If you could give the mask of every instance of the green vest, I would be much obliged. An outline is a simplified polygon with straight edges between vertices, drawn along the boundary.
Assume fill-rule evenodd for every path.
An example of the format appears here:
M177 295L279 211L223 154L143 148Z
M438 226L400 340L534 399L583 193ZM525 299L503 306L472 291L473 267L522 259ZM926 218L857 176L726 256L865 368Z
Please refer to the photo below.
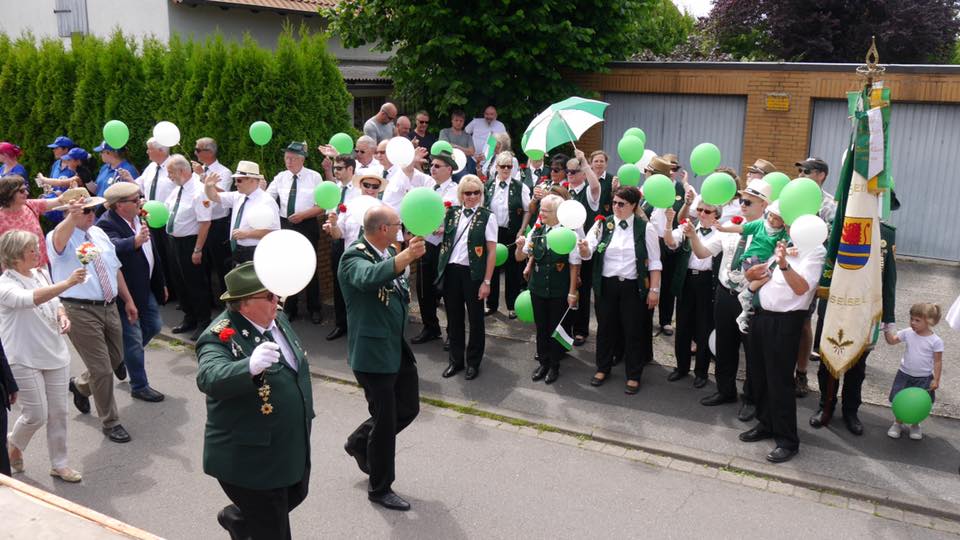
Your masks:
M522 195L523 183L510 180L508 182L508 195L507 199L508 207L508 224L497 223L499 227L507 228L510 232L511 236L517 236L523 221L524 213L522 199ZM500 180L496 179L487 182L485 192L484 207L489 209L493 198L496 186Z
M647 269L648 259L646 244L646 221L633 216L633 223L634 245L636 257L636 269L638 278L637 282L641 294L644 298L649 287L649 278ZM593 288L597 299L602 298L603 289L602 285L603 280L604 251L611 241L616 225L615 217L611 215L605 218L599 230L600 237L593 259Z
M675 252L675 265L671 283L671 293L675 296L679 298L684 286L685 278L686 277L692 250L689 239L683 238L680 246ZM691 222L696 231L699 226L699 220L692 218ZM672 230L667 230L664 235L671 234ZM665 242L663 245L665 249L670 249L665 247Z
M559 255L549 248L546 241L546 233L542 232L546 227L536 228L531 236L533 267L528 287L532 294L545 298L565 298L569 291L570 277L569 260L568 255Z
M528 186L532 192L535 185L539 183L542 178L549 176L549 168L545 164L536 170L528 166L523 167L522 172L522 182Z
M492 212L486 208L478 207L468 228L459 240L459 244L466 241L471 279L478 282L484 278L486 267L486 239L485 235L486 227ZM440 284L454 247L457 236L458 225L463 208L459 206L447 208L443 229L443 237L440 247L437 276L435 283Z
M598 214L606 216L612 214L612 181L613 177L609 172L599 179L601 186L601 194L599 202L599 210Z

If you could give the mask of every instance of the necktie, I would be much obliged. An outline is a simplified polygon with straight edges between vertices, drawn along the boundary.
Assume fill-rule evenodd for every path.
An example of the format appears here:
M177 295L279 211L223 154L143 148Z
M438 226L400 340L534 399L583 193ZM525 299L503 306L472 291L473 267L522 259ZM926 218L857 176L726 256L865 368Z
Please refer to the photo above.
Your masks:
M160 169L160 165L157 165L153 179L150 189L149 196L149 200L155 200L156 198L157 187Z
M435 184L433 188L434 191L438 191L440 187L440 185L439 184Z
M175 220L178 210L182 195L183 190L183 186L180 186L178 192L174 207L166 225L166 232L169 234L173 234L174 230L174 226Z
M274 338L271 330L267 330L263 332L263 336L270 342L277 343L276 339ZM296 365L291 363L286 360L282 352L280 352L280 360L285 363L295 371L297 371Z
M628 227L626 220L621 220L618 225L620 228L626 230Z
M93 260L94 265L94 269L103 292L105 302L111 301L115 297L109 278L106 266L99 256ZM88 232L85 232L85 241L89 242L93 242Z
M233 225L233 230L237 230L239 229L245 207L250 197L246 197L238 210L236 218ZM237 240L231 238L231 250L235 251L237 247Z
M463 214L468 217L472 216L474 212L474 210L470 208L468 208L463 211Z
M700 235L704 235L702 236L708 235L711 231L713 229L709 228L700 227L699 230Z
M506 189L507 185L508 184L504 181L500 181L498 185L499 185L500 189Z
M294 174L292 178L292 182L287 202L286 217L289 219L290 216L295 213L295 207L297 191L297 187L298 175Z

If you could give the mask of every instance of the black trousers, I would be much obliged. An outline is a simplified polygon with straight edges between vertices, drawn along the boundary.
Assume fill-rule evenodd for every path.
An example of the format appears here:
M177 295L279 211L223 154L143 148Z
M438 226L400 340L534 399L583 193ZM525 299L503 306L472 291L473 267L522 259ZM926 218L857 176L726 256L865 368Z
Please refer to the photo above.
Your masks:
M203 323L210 320L210 313L212 301L210 287L208 279L209 272L206 262L202 260L200 265L193 264L192 259L193 250L196 243L197 235L182 237L170 237L174 251L175 266L178 278L183 284L183 294L180 301L184 314L184 320L188 322Z
M551 336L569 307L565 297L555 298L546 298L532 293L531 297L536 329L536 349L537 359L541 365L558 369L560 360L566 352L565 348Z
M677 254L666 247L661 238L661 260L662 266L659 305L659 326L672 325L674 312L675 296L672 290L673 277L676 266Z
M727 397L737 396L736 381L740 356L740 349L742 344L746 357L747 374L743 386L743 399L745 403L755 403L754 393L751 387L751 373L750 366L754 361L751 351L747 345L746 336L740 332L736 319L741 312L741 306L736 292L722 285L718 285L716 289L714 308L714 322L716 334L716 368L715 372L718 392Z
M709 336L714 327L714 303L713 274L711 270L702 271L688 270L681 293L677 301L677 327L675 337L675 355L677 362L677 370L682 373L688 373L690 369L691 355L690 349L691 343L695 341L697 345L696 361L694 369L695 375L702 378L707 378L710 359Z
M160 264L166 278L166 282L168 290L168 301L173 301L182 298L183 283L180 279L176 267L174 249L171 240L164 227L158 228L150 228L151 241L156 245L160 261L155 261L155 264Z
M282 488L259 490L241 487L220 481L221 488L239 511L239 517L235 516L236 512L225 512L226 516L239 531L243 531L247 537L257 540L292 539L288 514L304 500L308 493L310 470L309 464L305 470L303 479L294 485Z
M603 279L603 294L596 299L598 310L598 321L596 363L597 371L609 374L614 363L615 356L621 358L625 366L627 379L639 381L645 364L645 352L648 346L652 344L652 333L638 330L637 325L638 321L650 320L650 312L645 305L646 299L641 296L636 279L624 280L614 277L607 277Z
M232 253L232 260L233 268L247 262L252 262L256 246L247 246L237 245L236 249Z
M0 448L0 474L12 476L7 444L8 430L8 412L3 403L0 403L0 444L3 444Z
M289 315L298 313L299 297L305 293L307 308L310 313L322 312L318 274L315 270L314 273L305 290L286 298L283 310ZM320 236L320 224L316 218L307 219L295 224L285 218L281 218L281 230L293 230L305 236L309 240L315 254Z
M824 318L828 303L828 301L822 298L817 300L817 305L816 309L817 315L817 320L813 344L813 352L819 353L819 345L822 335L824 324Z
M345 303L340 286L338 278L338 271L340 260L345 250L344 239L331 241L330 260L333 279L334 305L335 319L335 326L343 329L347 329L347 320Z
M774 312L758 309L751 327L748 346L755 361L747 365L756 400L757 416L760 428L773 434L777 446L795 450L799 448L799 440L797 428L794 370L796 363L796 352L799 348L801 327L806 317L807 311Z
M204 247L204 257L210 270L215 274L221 292L226 292L225 276L232 268L232 255L230 249L230 215L212 221Z
M348 446L365 454L369 471L368 493L375 495L380 495L389 491L395 478L395 458L396 436L414 420L419 412L419 383L415 359L404 342L400 368L397 373L371 373L354 371L354 375L364 391L371 417L358 426L348 438Z
M440 334L440 326L437 314L438 295L435 283L437 276L439 252L439 247L426 242L426 254L420 258L418 265L418 277L417 296L424 328Z
M587 337L589 334L589 328L591 308L592 276L593 264L593 260L585 260L581 262L579 278L580 282L578 289L579 302L576 310L572 310L569 316L572 324L572 336L580 336Z
M500 292L500 275L504 275L505 289L504 295L507 311L513 311L515 307L515 300L520 293L522 285L522 269L519 262L515 258L515 247L516 235L506 228L500 227L498 231L498 242L507 246L508 254L507 260L500 266L495 268L491 281L490 294L486 301L487 308L495 311L499 308Z
M842 413L844 417L856 414L862 402L862 387L865 377L867 357L870 351L866 351L855 365L845 372L842 378ZM821 395L820 400L820 407L825 409L829 403L834 409L837 397L837 390L840 385L839 381L833 385L832 392L828 392L828 382L829 372L826 367L825 362L821 361L817 373Z
M449 364L461 367L465 364L472 367L479 367L484 354L485 344L483 301L477 298L481 281L471 280L470 267L451 263L445 268L443 282L443 295L447 318L447 335L449 339ZM470 332L469 342L466 342L465 331L466 318L469 320Z

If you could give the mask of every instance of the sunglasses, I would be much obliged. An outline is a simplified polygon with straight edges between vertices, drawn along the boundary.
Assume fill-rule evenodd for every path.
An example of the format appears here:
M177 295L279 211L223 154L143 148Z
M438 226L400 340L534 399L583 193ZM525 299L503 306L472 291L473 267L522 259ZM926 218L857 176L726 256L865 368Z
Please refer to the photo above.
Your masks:
M480 196L482 192L483 191L477 190L475 191L464 191L463 194L464 197L475 196Z
M616 207L625 207L631 204L625 201L613 201L612 204Z
M368 151L364 150L357 149L356 152L358 154L366 154L367 152Z
M271 292L267 292L265 295L261 296L259 295L248 297L249 300L258 299L264 299L269 302L273 302L274 300L278 300L278 296Z
M441 168L449 166L445 164L433 163L432 165L431 163L431 168Z
M86 215L88 215L94 212L96 210L93 208L84 208L83 210L83 214Z
M716 212L713 210L708 209L704 208L697 208L696 210L698 213L713 214Z
M572 175L580 173L581 171L580 169L574 170L567 169L566 172L567 175Z
M429 120L418 120L420 119L416 120L417 124L421 124L424 125L429 124Z
M800 168L799 171L804 174L810 174L812 171L812 169L806 168Z
M498 165L497 168L502 170L511 169L512 167L512 165L508 164L504 165Z
M753 204L751 200L743 198L741 199L740 200L740 205L743 206L749 207Z
M361 182L361 186L364 188L369 189L379 189L381 184L375 183Z

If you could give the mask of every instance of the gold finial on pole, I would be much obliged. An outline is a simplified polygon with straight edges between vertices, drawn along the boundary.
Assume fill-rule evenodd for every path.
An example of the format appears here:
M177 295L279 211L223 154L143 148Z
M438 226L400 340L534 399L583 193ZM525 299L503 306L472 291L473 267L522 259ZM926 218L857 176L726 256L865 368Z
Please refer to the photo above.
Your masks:
M871 45L867 52L864 65L858 67L856 70L861 77L866 79L867 83L871 84L885 72L885 67L879 65L879 55L876 47L875 36L871 36Z

